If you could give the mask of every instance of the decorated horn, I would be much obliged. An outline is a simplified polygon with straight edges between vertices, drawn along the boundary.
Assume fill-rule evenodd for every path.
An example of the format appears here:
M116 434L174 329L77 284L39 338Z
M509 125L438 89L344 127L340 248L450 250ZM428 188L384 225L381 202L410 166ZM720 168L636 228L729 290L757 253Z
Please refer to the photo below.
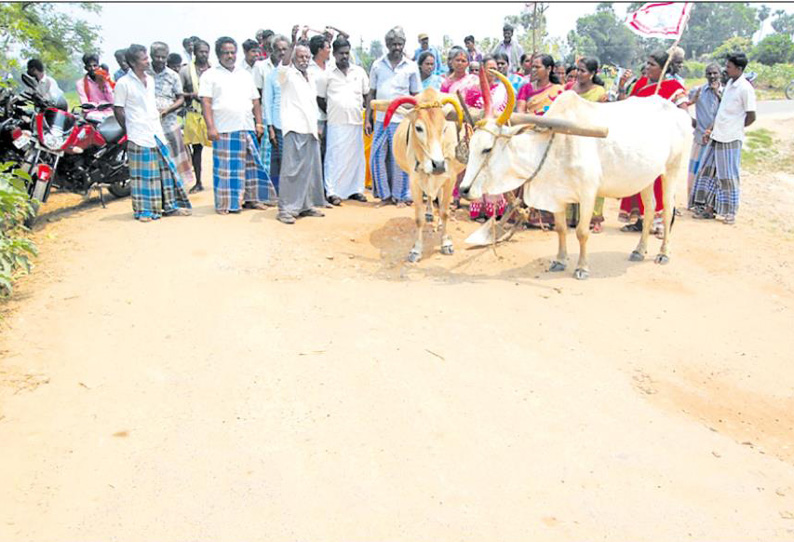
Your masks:
M388 108L391 103L391 100L371 100L370 105L371 109L376 111L385 112Z
M492 104L491 100L490 89L485 72L485 69L481 69L479 73L481 94L483 98L483 102L484 118L488 118L492 117Z
M383 124L384 126L388 126L390 122L392 117L398 108L402 105L407 103L416 106L417 103L415 98L411 96L402 96L392 100L388 108L384 117Z
M609 131L608 127L600 126L585 126L569 120L556 118L551 118L529 114L515 113L510 118L511 122L514 126L530 124L549 129L555 132L566 134L593 137L604 138L608 136Z
M500 80L505 87L508 96L507 105L496 121L498 126L502 126L507 122L514 110L516 101L515 92L513 87L509 80L501 73L496 70L491 69L490 72Z
M457 114L457 123L459 127L463 122L463 112L459 103L456 99L450 96L445 96L441 101L442 105L449 104L453 106Z

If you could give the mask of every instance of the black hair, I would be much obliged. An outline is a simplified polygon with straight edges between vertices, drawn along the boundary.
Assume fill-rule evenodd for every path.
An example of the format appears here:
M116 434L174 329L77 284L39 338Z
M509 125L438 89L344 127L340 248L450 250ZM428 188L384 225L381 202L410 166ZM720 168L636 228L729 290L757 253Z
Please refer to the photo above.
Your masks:
M41 60L36 58L32 58L27 63L27 71L34 70L42 72L44 71L44 66Z
M114 52L114 55L117 60L120 58L124 58L125 56L126 50L124 49L119 49Z
M600 66L598 58L593 57L584 57L578 61L583 64L587 70L589 72L593 74L593 83L600 86L605 86L604 82L598 75L598 71Z
M125 50L125 58L131 69L133 65L137 60L138 55L142 52L146 54L147 50L145 46L138 44L132 44Z
M467 42L472 41L470 42L475 42L475 39L473 35L469 35L464 38L464 43Z
M507 54L503 52L497 52L499 53L494 53L493 56L495 60L503 60L508 62L509 65L509 58Z
M435 62L435 57L431 51L423 51L419 56L417 60L417 64L420 68L422 64L428 57L433 57Z
M95 53L85 53L82 57L82 61L84 65L85 66L86 66L93 61L99 64L99 56Z
M578 69L577 66L572 64L572 65L567 66L565 72L566 78L568 75L571 71L575 71Z
M167 58L166 65L177 65L181 66L182 62L182 56L177 53L170 53Z
M743 72L748 63L748 60L746 54L742 52L733 52L727 56L726 60L732 63L737 67L742 69Z
M199 38L197 38L193 40L194 48L194 55L196 50L200 45L206 46L209 51L211 49L209 43Z
M344 47L351 47L350 42L345 38L340 36L333 42L332 47L334 52Z
M256 40L250 39L246 39L242 44L242 46L244 53L247 53L253 49L259 49L260 45L259 44Z
M540 54L535 58L539 58L544 67L546 67L549 71L549 79L551 83L556 84L561 84L557 76L554 72L555 62L552 56L547 54Z
M323 49L328 40L324 35L314 35L309 41L309 47L311 55L314 56L322 49Z
M532 57L532 53L529 53L525 52L520 56L519 63L522 65L527 58L531 58Z
M665 51L661 50L653 51L648 57L651 58L661 67L659 68L663 68L667 62L669 55ZM670 66L668 66L668 73L670 69Z
M191 38L189 37L182 39L182 45L186 50L187 48L187 46L189 43L193 43L195 41Z
M503 26L503 31L506 30L514 31L514 26L508 23L505 23Z
M215 43L215 50L216 56L220 57L221 47L226 44L230 44L234 45L236 52L237 46L236 41L232 38L228 36L222 36L217 39ZM194 47L195 49L195 44Z

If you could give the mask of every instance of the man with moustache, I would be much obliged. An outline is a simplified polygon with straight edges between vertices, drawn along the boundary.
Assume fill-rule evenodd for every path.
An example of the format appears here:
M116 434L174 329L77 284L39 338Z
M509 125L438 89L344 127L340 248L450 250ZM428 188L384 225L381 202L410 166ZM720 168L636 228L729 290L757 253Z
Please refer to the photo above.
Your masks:
M191 156L184 142L181 128L178 121L178 112L184 104L183 88L179 75L165 65L169 54L168 45L162 42L154 42L150 47L151 65L154 77L156 106L160 113L161 123L173 160L184 183L191 185L195 183L195 176L191 161Z
M392 150L392 141L397 128L402 119L401 115L395 114L388 127L383 125L384 113L378 112L373 123L371 108L367 107L365 131L370 134L374 133L371 149L371 157L370 161L373 181L373 193L385 204L396 204L399 208L412 204L408 175L400 169L394 158ZM390 100L399 96L416 95L421 89L420 76L416 63L404 56L403 51L406 40L404 30L398 26L390 29L384 38L388 52L373 63L370 72L370 99Z
M706 130L713 125L721 99L723 90L720 66L716 63L711 63L706 67L705 72L707 82L692 89L689 94L689 103L695 105L694 136L690 158L687 193L687 198L691 200L693 183L699 168L701 154L706 144L705 137Z
M135 218L143 223L158 219L163 215L189 215L191 206L182 181L170 156L156 103L154 78L148 74L149 60L145 46L133 44L126 50L126 58L131 70L117 82L114 103L114 113L119 123L126 131L128 139L127 148L131 185L132 204Z
M279 212L276 219L285 224L294 224L297 217L321 217L325 215L316 208L324 205L319 137L318 132L318 107L316 85L308 71L311 55L308 46L295 44L299 26L297 24L292 31L292 41L276 71L281 89L281 119L284 136L283 143L279 193Z
M213 143L213 181L215 209L218 214L239 213L243 208L264 209L275 203L275 192L261 161L255 138L263 135L264 128L261 117L260 98L250 74L237 65L237 44L231 37L223 36L215 42L215 51L220 64L201 75L199 93L209 138Z
M365 163L363 133L362 129L364 104L369 98L369 81L365 71L361 67L351 64L350 59L351 46L347 39L340 37L333 44L333 52L335 65L318 84L318 101L322 110L327 111L326 140L327 147L324 168L324 180L328 201L334 205L340 205L342 199L352 199L364 202Z
M207 136L207 130L201 107L201 102L198 96L200 88L200 78L210 67L209 61L210 47L208 43L200 39L191 40L194 59L187 64L183 66L179 73L183 88L187 108L185 116L184 135L184 142L191 149L192 163L195 174L196 184L190 189L190 193L198 192L203 190L202 179L202 160L203 148L211 146L211 143Z

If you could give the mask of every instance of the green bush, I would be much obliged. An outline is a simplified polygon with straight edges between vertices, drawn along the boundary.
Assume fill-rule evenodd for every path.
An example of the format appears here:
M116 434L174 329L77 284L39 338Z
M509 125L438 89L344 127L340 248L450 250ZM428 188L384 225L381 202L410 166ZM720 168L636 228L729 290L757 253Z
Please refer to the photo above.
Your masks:
M706 62L701 62L693 60L685 61L682 72L682 76L687 79L694 78L703 78L705 73L705 68L708 63Z
M756 61L769 66L782 63L786 63L794 60L794 43L789 35L776 33L768 36L759 42L754 49L751 58Z
M35 244L23 235L27 230L24 225L24 220L33 213L33 208L25 188L25 184L29 177L26 172L14 168L15 164L11 163L1 163L0 168L0 295L6 296L11 293L13 279L21 269L29 273L31 268L31 258L38 253Z
M780 90L784 89L788 83L794 79L794 65L788 64L777 64L769 66L756 62L750 62L746 70L755 72L759 75L756 84L756 88Z
M749 56L752 49L752 42L750 38L737 36L728 39L713 51L710 57L717 62L724 63L729 54L735 52L743 52Z

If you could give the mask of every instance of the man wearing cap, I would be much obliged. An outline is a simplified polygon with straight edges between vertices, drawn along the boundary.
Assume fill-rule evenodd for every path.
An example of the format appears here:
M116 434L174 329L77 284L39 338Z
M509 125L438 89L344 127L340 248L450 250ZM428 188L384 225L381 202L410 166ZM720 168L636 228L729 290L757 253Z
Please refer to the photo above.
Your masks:
M520 44L512 41L514 31L514 27L508 23L503 26L503 34L504 40L497 45L492 52L492 54L503 53L507 55L509 61L508 72L516 72L520 67L520 59L524 52L524 51Z
M435 63L434 74L441 74L445 71L442 66L440 54L436 48L429 45L429 36L425 33L420 33L418 36L418 40L420 47L416 49L413 58L413 62L418 62L419 56L426 51L430 51L434 57Z

